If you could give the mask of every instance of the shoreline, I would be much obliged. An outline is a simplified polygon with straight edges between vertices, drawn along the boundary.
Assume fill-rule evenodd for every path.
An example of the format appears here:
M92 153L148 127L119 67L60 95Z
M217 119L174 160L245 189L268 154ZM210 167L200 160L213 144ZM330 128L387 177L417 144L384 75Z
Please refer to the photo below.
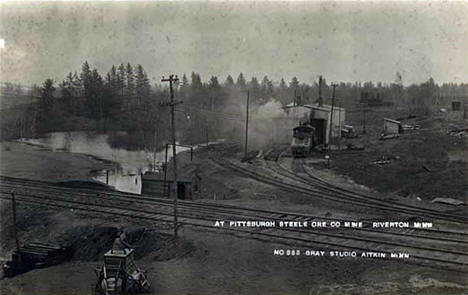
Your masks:
M53 151L52 149L42 145L19 141L0 141L0 175L22 178L41 180L63 181L64 180L93 180L92 176L92 172L102 170L115 168L120 166L119 163L97 157L96 156L82 153L75 153L67 151Z

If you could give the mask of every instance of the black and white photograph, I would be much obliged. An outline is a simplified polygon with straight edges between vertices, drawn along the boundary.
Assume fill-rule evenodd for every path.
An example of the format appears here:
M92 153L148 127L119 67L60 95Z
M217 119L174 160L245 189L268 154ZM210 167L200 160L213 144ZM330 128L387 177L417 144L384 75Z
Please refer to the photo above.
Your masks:
M459 295L468 294L468 85L468 1L255 1L247 0L141 1L8 0L0 2L0 295L97 295L140 294L175 295Z

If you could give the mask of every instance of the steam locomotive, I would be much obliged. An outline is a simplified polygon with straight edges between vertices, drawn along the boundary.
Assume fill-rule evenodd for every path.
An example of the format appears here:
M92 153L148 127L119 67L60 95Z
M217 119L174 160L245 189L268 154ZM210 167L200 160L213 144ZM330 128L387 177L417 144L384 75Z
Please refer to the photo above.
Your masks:
M314 139L315 132L315 128L307 123L305 123L293 128L293 137L291 145L291 150L293 157L297 158L300 157L304 157L309 156L311 152L315 145L315 137Z

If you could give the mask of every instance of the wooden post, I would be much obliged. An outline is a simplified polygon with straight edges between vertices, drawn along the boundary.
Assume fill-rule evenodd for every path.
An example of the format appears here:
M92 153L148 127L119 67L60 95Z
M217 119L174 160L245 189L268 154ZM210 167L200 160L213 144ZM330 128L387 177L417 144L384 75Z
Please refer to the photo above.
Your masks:
M322 76L319 76L319 101L318 105L321 106L322 106L323 102L322 93Z
M15 240L16 250L18 250L20 249L18 237L17 231L16 218L16 207L15 192L13 192L11 193L12 197L12 211L13 227Z
M364 103L362 104L363 118L363 125L362 134L366 134L366 112Z
M339 106L339 135L338 133L339 139L339 150L341 150L342 129L341 120L341 114L342 110L341 108L342 106L341 101L340 99Z
M166 196L166 188L167 184L166 183L167 179L167 175L168 155L168 145L166 142L165 147L165 154L164 175L163 192L163 196Z
M177 170L176 144L175 121L175 107L176 103L174 100L173 83L178 81L178 76L170 75L168 79L162 79L161 82L169 82L170 90L170 96L171 118L172 147L173 157L172 162L173 160L173 169L174 201L174 236L177 237L178 225L177 207L178 205L178 193Z
M249 91L247 91L247 97L246 114L246 118L245 135L245 141L244 156L247 157L248 143L248 133L249 115Z
M329 134L329 139L328 144L331 150L332 138L333 120L333 114L335 98L335 89L337 85L338 84L332 84L333 89L332 96L332 102L330 115Z

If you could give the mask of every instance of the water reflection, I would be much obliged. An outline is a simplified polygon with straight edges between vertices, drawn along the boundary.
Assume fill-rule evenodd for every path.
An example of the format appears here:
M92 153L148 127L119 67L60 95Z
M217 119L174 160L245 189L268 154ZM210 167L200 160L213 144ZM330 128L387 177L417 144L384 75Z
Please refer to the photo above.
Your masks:
M86 154L102 159L118 163L118 167L108 171L101 171L95 172L91 175L93 179L102 183L106 183L111 186L120 191L129 192L141 194L141 175L148 171L156 170L164 162L165 154L165 150L155 153L143 150L135 151L131 151L121 148L112 148L107 141L108 135L85 132L53 132L42 138L36 139L26 139L23 141L47 147L56 152L68 152ZM190 149L189 148L177 146L176 153ZM171 157L171 153L169 150L168 161ZM157 163L153 170L153 162Z

